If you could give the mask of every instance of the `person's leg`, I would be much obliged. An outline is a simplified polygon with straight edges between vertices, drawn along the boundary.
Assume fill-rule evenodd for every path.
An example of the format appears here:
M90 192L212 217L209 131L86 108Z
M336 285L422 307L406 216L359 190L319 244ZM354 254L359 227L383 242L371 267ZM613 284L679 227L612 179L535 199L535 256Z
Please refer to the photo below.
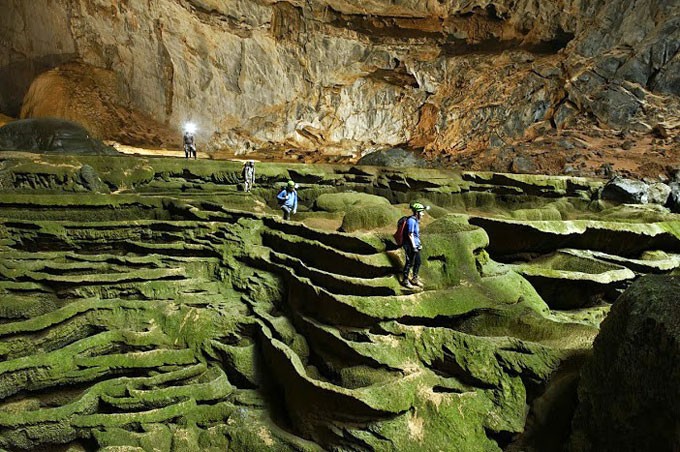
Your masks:
M413 269L412 273L414 279L419 277L418 276L419 271L421 264L421 260L420 251L414 251L413 258Z
M411 268L414 263L414 252L413 248L407 245L408 246L404 246L405 256L405 264L402 273L402 284L408 287L410 286L409 275Z
M413 258L413 267L411 283L419 287L423 287L424 285L418 275L421 264L421 260L420 251L415 251Z
M189 157L189 150L187 145L185 145L184 148L185 155L185 159L188 159Z
M289 220L291 211L288 207L284 205L284 206L281 207L283 214L284 221L285 220Z

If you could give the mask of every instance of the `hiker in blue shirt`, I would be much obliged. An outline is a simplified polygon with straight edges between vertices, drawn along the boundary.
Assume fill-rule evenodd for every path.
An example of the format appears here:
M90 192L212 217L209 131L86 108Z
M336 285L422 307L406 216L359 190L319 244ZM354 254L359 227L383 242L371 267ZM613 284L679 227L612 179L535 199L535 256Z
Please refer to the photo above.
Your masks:
M290 180L287 184L285 188L281 190L277 196L277 200L280 206L283 213L283 218L286 220L290 220L291 214L295 214L297 210L298 202L298 197L296 189L297 185L294 181Z
M420 252L422 248L420 237L419 223L427 208L422 203L414 203L410 206L414 214L407 219L404 235L403 246L405 251L406 259L405 265L403 271L402 285L408 289L412 289L416 286L421 288L424 286L418 275L421 264ZM408 277L412 269L412 278Z

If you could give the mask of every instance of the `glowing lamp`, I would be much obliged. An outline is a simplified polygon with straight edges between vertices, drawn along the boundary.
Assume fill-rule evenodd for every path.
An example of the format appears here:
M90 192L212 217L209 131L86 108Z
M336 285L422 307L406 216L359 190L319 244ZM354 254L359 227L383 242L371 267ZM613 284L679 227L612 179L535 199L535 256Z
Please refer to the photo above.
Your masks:
M185 123L184 128L185 131L190 133L192 134L196 132L197 128L196 124L191 122L187 122L189 123Z

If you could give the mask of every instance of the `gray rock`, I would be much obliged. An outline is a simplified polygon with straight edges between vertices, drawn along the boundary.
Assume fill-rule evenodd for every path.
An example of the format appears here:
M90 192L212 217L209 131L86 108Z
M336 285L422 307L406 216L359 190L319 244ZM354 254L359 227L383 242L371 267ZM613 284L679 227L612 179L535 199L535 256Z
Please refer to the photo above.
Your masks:
M429 162L416 154L415 152L399 148L393 148L391 149L373 152L362 157L357 163L357 165L382 166L397 168L422 167L426 167L431 166Z
M631 124L633 117L637 114L640 109L640 104L636 97L619 87L613 87L602 91L596 96L591 106L595 115L601 120L614 127L623 127Z
M648 202L661 205L665 205L669 197L671 192L671 188L667 185L663 183L655 183L649 186L648 195Z
M80 181L84 187L91 191L100 193L104 192L106 193L110 192L109 188L101 179L96 171L92 166L86 164L81 167L79 173Z
M615 303L594 343L593 355L582 370L578 390L579 403L572 423L573 429L569 449L574 452L609 451L665 451L680 450L680 437L678 433L678 408L680 404L680 387L677 383L680 375L680 313L680 276L649 275L635 282Z
M76 154L87 155L115 155L120 154L114 148L104 145L101 141L93 139L85 128L73 122L54 118L37 118L13 121L0 128L0 150L15 151Z
M670 194L667 201L666 205L671 211L676 213L680 213L680 182L672 182L669 187L670 189Z
M645 204L649 202L648 192L649 188L647 184L638 180L626 179L616 176L607 183L603 188L601 195L602 199L609 200L621 203L634 204Z
M578 112L578 109L572 104L568 102L565 102L558 107L555 113L554 118L554 122L557 129L561 130L570 125Z
M513 159L510 168L511 172L516 173L533 173L537 171L537 167L534 161L527 157L519 155Z
M598 170L598 174L600 174L605 177L610 178L615 175L615 172L611 163L603 163Z

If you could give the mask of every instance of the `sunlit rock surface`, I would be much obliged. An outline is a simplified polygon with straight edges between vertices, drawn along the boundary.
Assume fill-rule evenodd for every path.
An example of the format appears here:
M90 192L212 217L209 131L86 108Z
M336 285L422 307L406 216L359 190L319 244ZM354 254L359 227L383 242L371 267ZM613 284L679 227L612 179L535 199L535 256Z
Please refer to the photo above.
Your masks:
M0 111L13 117L55 115L78 121L109 139L153 145L174 143L172 134L188 119L199 123L201 145L217 154L290 149L356 157L371 151L401 146L423 150L428 158L448 156L462 166L508 171L518 155L530 156L532 172L583 171L573 160L608 160L592 151L638 147L647 152L677 148L680 85L678 59L680 5L676 1L642 0L534 2L487 1L397 2L335 1L288 2L189 0L156 0L141 2L4 0L0 31L4 51L0 51ZM653 178L667 170L642 159L635 164ZM566 151L561 158L551 157L546 148ZM624 166L616 170L638 171Z
M616 217L616 206L590 200L603 184L596 180L411 170L407 172L370 167L259 164L254 192L239 191L241 163L113 156L60 156L7 153L0 169L0 355L0 446L12 450L48 450L62 444L88 450L161 450L186 451L213 449L496 450L544 444L554 449L569 438L575 377L610 306L594 291L573 310L549 306L535 287L503 261L541 263L537 256L552 249L530 246L505 253L499 243L524 243L521 233L501 234L480 220L542 228L559 250L563 231L569 231L569 247L587 249L593 244L587 233L598 214L607 219L596 224L611 234L626 230L645 242L595 255L637 272L669 272L677 267L678 215L655 212L633 219ZM404 257L391 241L394 223L374 224L371 215L354 214L379 208L397 215L407 213L406 203L415 199L433 206L423 224L425 291L415 293L403 290L396 277ZM273 196L290 177L300 183L300 209L293 222L282 222ZM88 186L81 177L85 166L102 184ZM559 265L545 257L546 273ZM582 270L559 264L561 272Z

